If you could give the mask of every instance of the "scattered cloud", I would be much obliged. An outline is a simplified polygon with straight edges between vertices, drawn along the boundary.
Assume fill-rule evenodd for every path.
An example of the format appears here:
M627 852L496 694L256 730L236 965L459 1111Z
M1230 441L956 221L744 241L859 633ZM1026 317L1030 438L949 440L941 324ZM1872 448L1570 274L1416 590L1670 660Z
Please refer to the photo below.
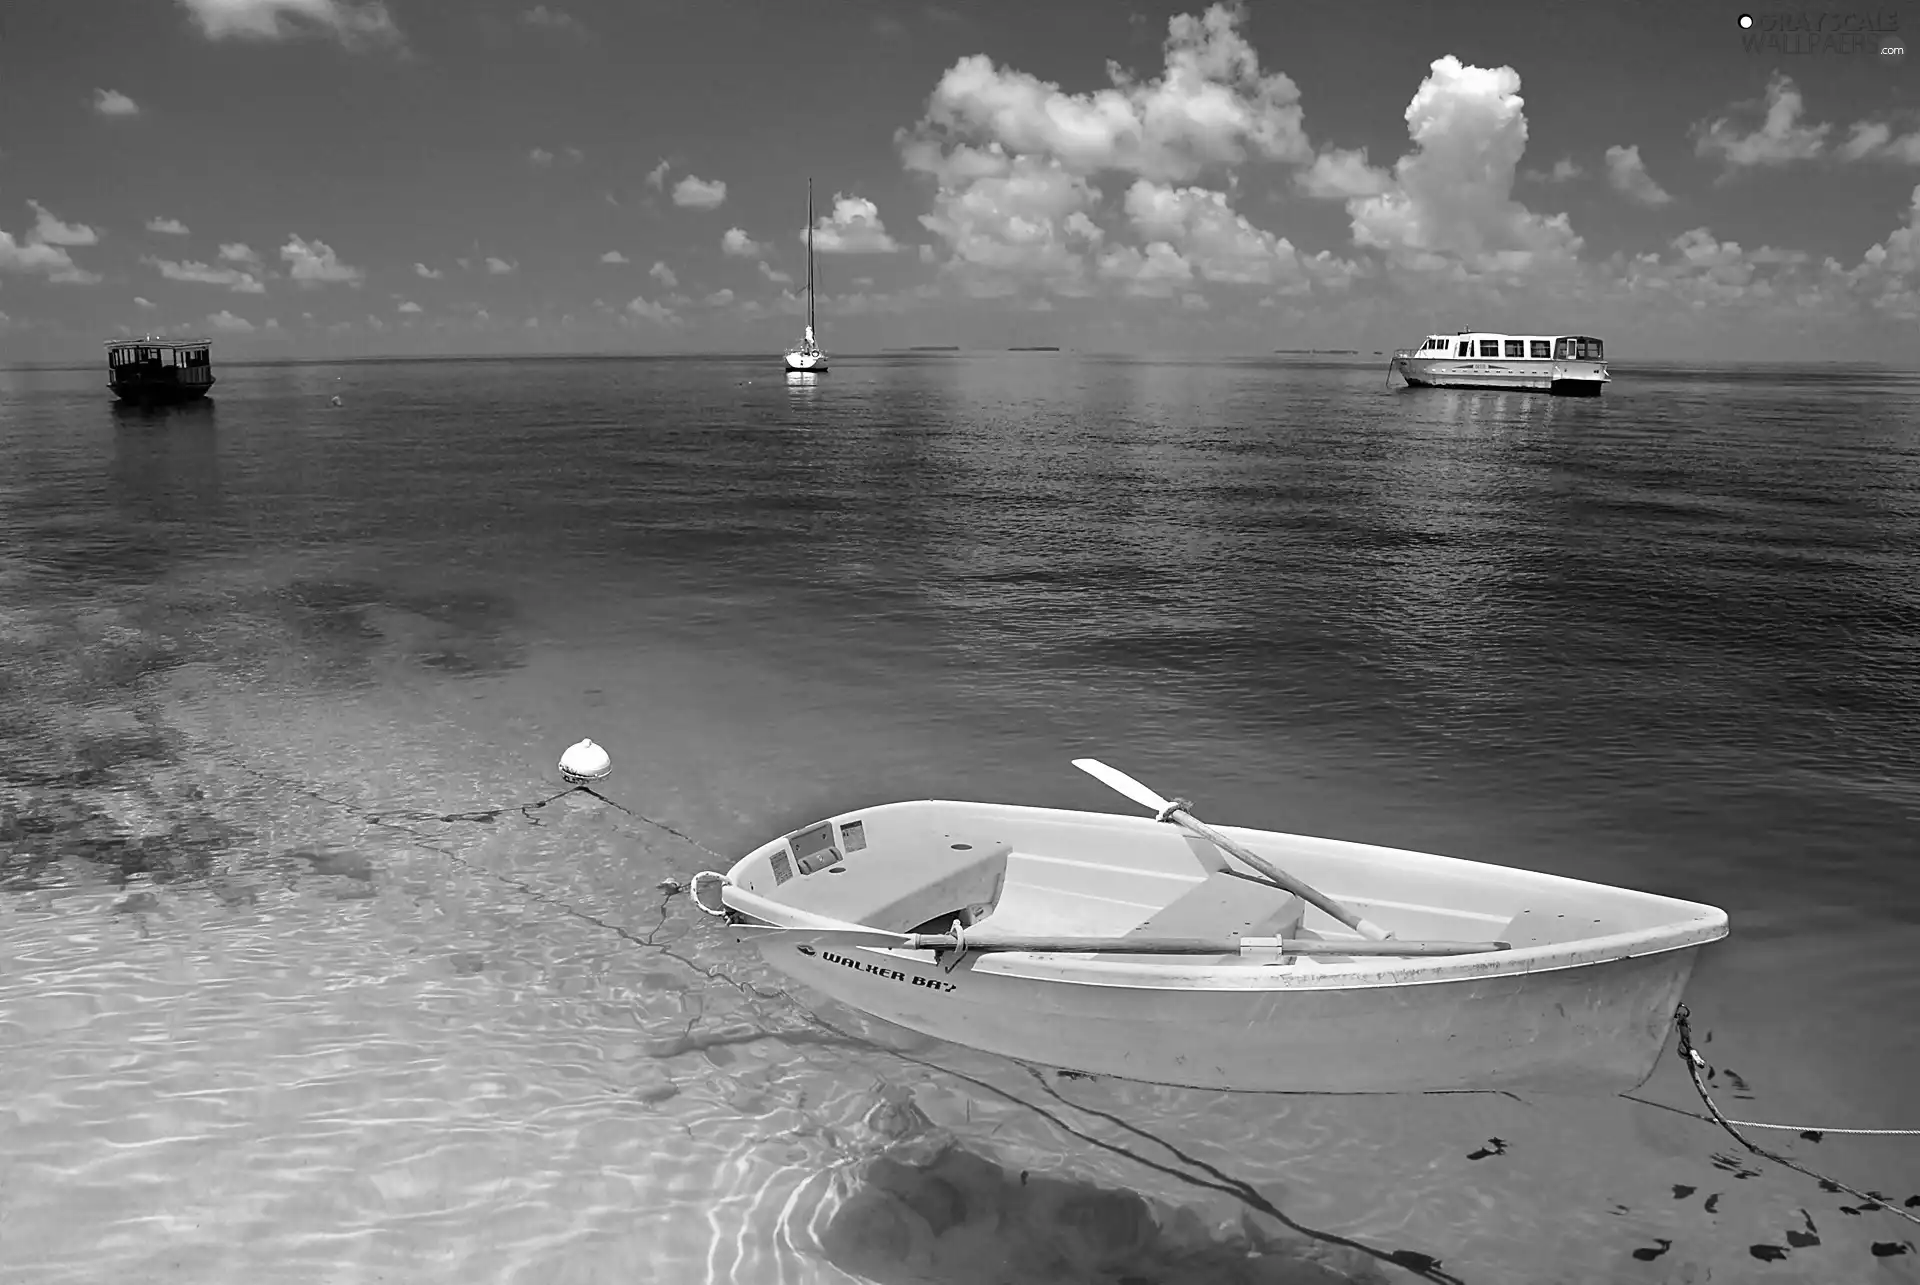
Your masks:
M680 180L673 189L672 198L676 206L700 209L716 209L725 201L727 190L726 182L717 180L704 180L689 174Z
M366 278L364 270L341 263L333 249L325 243L317 240L308 242L296 234L290 234L290 241L279 251L281 259L288 263L291 278L305 287L331 283L359 284Z
M157 306L151 301L143 297L135 296L132 302L141 309L150 310Z
M724 254L735 257L758 258L766 252L766 244L754 241L742 228L734 227L728 229L722 238L722 249Z
M259 255L244 243L222 243L219 247L219 257L225 261L242 264L259 265L261 261Z
M790 286L794 283L791 275L774 267L763 260L755 264L761 276L773 284L784 286Z
M87 225L65 223L36 201L28 200L28 204L36 213L36 225L31 235L36 239L50 245L69 247L79 247L97 244L99 237L95 229Z
M1735 104L1726 115L1697 123L1690 129L1699 156L1718 158L1728 176L1745 169L1776 167L1820 156L1832 126L1803 124L1804 105L1801 92L1790 78L1776 71L1767 84L1764 99ZM1735 118L1747 121L1751 128L1742 125ZM1756 113L1761 114L1757 124L1752 121Z
M631 262L623 253L617 250L609 250L600 257L600 263L619 265Z
M529 153L529 162L540 167L550 167L558 160L564 159L568 163L577 164L584 159L584 153L580 148L572 146L563 147L557 152L536 145Z
M1297 176L1297 182L1308 194L1319 198L1344 200L1381 195L1389 189L1390 181L1387 175L1369 165L1366 149L1350 150L1331 148L1317 155L1312 164Z
M0 228L0 271L44 275L51 283L89 286L102 281L101 276L76 265L66 247L70 245L92 245L98 236L86 226L64 224L35 202L29 201L36 214L36 224L17 241L11 233Z
M544 148L536 147L529 152L529 161L538 166L550 166L554 159L554 153Z
M540 4L524 12L520 18L525 25L548 32L585 40L591 34L579 20L563 10Z
M415 274L424 279L441 279L444 275L444 271L428 267L423 263L416 262L413 266Z
M422 307L418 304L410 300L402 302L398 305L396 311L405 314L417 314L423 311Z
M649 270L649 276L669 290L676 288L678 284L677 276L664 261L656 261Z
M256 328L253 323L227 310L223 310L217 313L210 314L207 319L208 324L216 331L224 333L253 333Z
M705 306L714 307L723 307L734 302L735 298L735 292L728 288L723 288L706 295L702 302Z
M147 221L145 225L148 231L164 235L183 236L191 234L189 228L179 220L171 218L154 218Z
M668 325L678 324L679 319L675 313L664 304L647 300L644 296L637 296L626 305L625 312L633 317Z
M821 254L837 254L893 253L900 247L885 230L873 201L867 199L836 194L833 211L819 218L814 230L815 249ZM807 239L804 229L800 240Z
M265 286L255 274L236 267L219 267L199 262L169 260L143 256L143 261L156 268L164 278L180 282L220 286L241 294L265 294Z
M133 99L120 91L101 88L96 90L92 106L98 114L111 117L121 117L139 115L141 110Z
M314 35L329 37L350 48L384 45L397 48L404 42L383 0L178 0L208 40L233 39L271 41Z
M512 273L516 270L516 264L494 256L490 256L485 259L485 266L490 275L504 275Z
M1894 163L1920 165L1920 129L1897 136L1890 123L1861 121L1852 125L1848 139L1834 150L1845 161L1878 160Z
M1565 157L1556 162L1552 169L1547 175L1548 180L1554 182L1565 182L1581 177L1584 172L1570 157Z
M1613 188L1638 203L1650 206L1666 205L1673 199L1649 174L1639 154L1638 145L1628 146L1611 146L1606 150L1605 159L1609 181Z
M669 162L663 158L658 164L649 171L646 177L646 185L656 190L663 190L666 176L670 168Z

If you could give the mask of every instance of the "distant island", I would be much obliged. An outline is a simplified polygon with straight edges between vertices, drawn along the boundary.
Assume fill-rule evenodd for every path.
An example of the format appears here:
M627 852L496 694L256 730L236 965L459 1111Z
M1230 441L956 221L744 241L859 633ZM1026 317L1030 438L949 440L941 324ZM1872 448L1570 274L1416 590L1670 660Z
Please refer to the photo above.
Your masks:
M1057 352L1061 350L1058 346L1013 346L1008 349L1009 352Z
M1358 355L1359 350L1284 349L1273 350L1278 355Z

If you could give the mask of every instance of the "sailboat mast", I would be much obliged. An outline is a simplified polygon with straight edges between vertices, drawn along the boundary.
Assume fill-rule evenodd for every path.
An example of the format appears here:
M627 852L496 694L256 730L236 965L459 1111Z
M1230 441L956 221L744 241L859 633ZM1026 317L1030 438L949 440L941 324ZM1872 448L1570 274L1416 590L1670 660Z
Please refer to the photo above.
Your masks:
M812 335L815 322L814 307L814 266L813 229L814 221L811 178L809 176L808 185L807 216L807 279L808 313L807 322L809 334Z

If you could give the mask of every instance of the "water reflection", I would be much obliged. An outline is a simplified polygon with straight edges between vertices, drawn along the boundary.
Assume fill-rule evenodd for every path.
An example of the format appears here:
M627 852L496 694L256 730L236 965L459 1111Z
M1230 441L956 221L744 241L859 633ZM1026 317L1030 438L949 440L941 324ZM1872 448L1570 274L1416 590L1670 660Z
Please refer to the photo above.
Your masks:
M810 395L817 389L821 377L818 373L809 371L786 371L786 382L790 391Z

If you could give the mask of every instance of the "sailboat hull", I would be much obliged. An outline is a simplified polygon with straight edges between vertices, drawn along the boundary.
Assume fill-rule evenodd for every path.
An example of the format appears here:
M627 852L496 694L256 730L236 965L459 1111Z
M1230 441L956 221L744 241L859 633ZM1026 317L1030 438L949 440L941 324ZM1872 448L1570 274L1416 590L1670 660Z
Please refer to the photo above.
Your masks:
M823 372L829 369L826 354L811 354L799 352L789 352L784 357L785 369L790 372Z

